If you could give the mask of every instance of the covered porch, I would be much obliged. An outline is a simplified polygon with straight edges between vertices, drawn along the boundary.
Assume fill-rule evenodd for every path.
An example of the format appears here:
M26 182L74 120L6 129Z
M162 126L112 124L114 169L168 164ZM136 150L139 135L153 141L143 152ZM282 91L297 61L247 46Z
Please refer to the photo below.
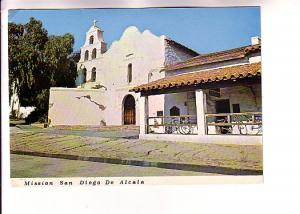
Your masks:
M200 142L208 143L212 142L229 143L254 144L261 143L262 137L261 89L261 74L260 63L252 63L211 70L189 73L168 77L133 88L133 91L140 93L139 105L140 111L140 138L147 139ZM149 115L149 97L164 94L164 111L156 115Z

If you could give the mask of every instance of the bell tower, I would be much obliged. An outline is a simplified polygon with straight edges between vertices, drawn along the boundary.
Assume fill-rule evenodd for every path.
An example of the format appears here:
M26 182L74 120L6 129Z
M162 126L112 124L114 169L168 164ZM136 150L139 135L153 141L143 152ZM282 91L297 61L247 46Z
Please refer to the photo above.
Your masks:
M103 32L105 32L99 28L96 24L97 21L95 20L94 19L93 24L90 28L86 33L86 39L84 44L81 48L81 57L80 61L82 62L96 59L102 54L106 52L107 50L107 45L104 40L103 36Z

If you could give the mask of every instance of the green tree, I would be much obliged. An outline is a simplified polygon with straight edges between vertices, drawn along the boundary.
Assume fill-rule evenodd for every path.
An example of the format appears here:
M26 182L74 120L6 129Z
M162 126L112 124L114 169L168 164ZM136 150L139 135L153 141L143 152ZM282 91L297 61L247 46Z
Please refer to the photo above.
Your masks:
M20 72L18 68L19 62L18 58L20 58L19 56L20 52L19 51L20 47L19 42L23 34L24 30L24 26L20 24L10 23L9 22L8 33L8 41L9 45L8 47L8 51L9 59L8 57L9 63L9 86L10 84L9 91L9 98L11 98L13 91L18 89L18 80L20 77Z
M70 55L73 51L74 39L71 34L68 33L62 36L50 36L48 41L45 47L45 56L48 63L48 67L51 71L49 75L51 86L62 86L73 87L75 84L74 80L75 80L77 74L76 70L76 63Z
M34 114L40 117L47 115L48 106L49 92L50 87L74 87L77 73L76 68L76 61L71 57L70 57L73 51L74 37L68 33L62 36L48 36L48 31L42 27L42 22L33 18L30 18L29 22L23 25L14 23L9 23L8 27L9 39L9 79L10 89L14 86L19 97L21 106L36 106L36 111Z

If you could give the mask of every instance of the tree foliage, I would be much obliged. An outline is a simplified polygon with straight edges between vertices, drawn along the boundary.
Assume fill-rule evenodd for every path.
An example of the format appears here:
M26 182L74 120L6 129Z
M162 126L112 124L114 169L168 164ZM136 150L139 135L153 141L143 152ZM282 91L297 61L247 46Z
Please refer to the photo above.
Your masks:
M73 57L70 57L73 51L74 38L71 34L67 33L61 36L48 36L47 30L42 26L42 22L33 18L30 18L29 22L25 24L8 23L8 42L9 68L10 90L14 86L19 97L21 106L34 106L41 112L47 112L48 106L49 88L54 86L61 87L71 87L75 86L75 79L77 74L76 69L76 63Z

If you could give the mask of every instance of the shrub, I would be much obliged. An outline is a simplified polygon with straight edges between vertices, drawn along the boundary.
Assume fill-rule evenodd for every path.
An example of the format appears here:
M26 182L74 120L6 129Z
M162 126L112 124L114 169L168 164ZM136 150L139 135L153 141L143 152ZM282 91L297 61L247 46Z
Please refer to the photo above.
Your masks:
M44 123L47 122L47 111L38 109L37 109L32 112L25 118L25 122L26 124L30 124L36 122Z

